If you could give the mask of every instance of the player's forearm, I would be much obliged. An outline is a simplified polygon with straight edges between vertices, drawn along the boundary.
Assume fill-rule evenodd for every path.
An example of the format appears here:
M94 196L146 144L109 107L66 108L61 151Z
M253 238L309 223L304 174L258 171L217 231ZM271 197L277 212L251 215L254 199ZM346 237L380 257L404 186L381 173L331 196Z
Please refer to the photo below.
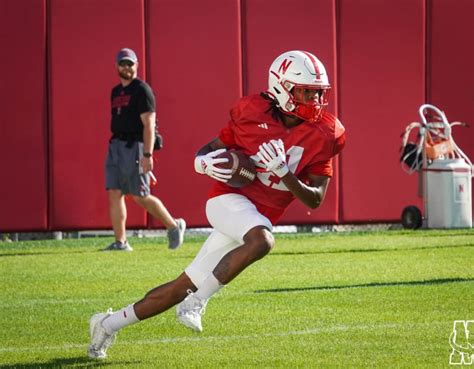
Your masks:
M216 138L210 142L199 149L197 153L196 152L196 156L200 156L205 155L211 152L222 148L226 148L225 144L218 138Z
M153 151L154 139L155 139L154 134L155 136L155 113L145 113L141 115L141 119L144 127L143 132L144 153L145 152L152 153Z
M309 207L313 209L319 207L324 197L324 192L321 188L315 187L311 187L307 185L302 182L292 173L288 171L288 174L281 178L286 187L304 204Z

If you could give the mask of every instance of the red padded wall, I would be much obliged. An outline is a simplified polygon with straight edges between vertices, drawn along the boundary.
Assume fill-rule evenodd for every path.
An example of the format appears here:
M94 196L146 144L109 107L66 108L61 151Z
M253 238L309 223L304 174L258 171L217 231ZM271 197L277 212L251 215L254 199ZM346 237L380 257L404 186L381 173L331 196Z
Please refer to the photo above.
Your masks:
M267 89L268 83L268 70L270 65L277 56L286 51L302 49L312 52L323 62L329 75L332 86L330 110L333 114L336 110L337 84L335 62L335 7L334 0L294 0L290 2L286 0L275 0L270 2L262 0L243 0L243 48L244 94L258 93ZM338 221L338 165L335 159L335 174L330 184L327 196L321 208L314 210L309 209L296 200L289 208L279 224L314 223L333 223Z
M0 130L1 135L0 156L0 166L3 174L0 183L0 191L2 198L0 209L0 231L14 231L47 230L47 174L46 123L47 113L45 72L46 68L46 12L44 0L28 0L18 1L0 0L0 42L3 52L0 62L1 77L0 90L1 111Z
M403 207L412 203L422 206L417 194L417 175L409 176L402 171L398 162L401 133L407 124L418 119L417 108L427 100L444 110L450 120L462 120L474 127L474 106L472 102L474 51L474 30L471 24L474 2L470 0L400 0L393 2L374 0L204 0L197 2L186 0L26 0L20 1L0 0L0 42L9 55L0 62L3 71L1 93L3 119L0 124L3 139L0 152L2 170L15 182L2 181L0 190L4 195L0 212L0 231L54 230L110 228L107 197L104 187L104 165L110 122L110 89L119 82L114 66L114 56L121 47L133 47L140 59L139 75L151 84L158 97L158 116L166 148L156 155L157 186L154 190L174 215L185 217L190 226L207 225L204 206L212 180L193 172L193 158L196 150L215 136L228 119L229 107L242 95L266 90L268 66L276 56L289 49L305 49L313 52L325 63L333 87L330 110L337 113L347 130L347 145L336 168L325 203L315 212L294 201L281 224L398 221ZM456 127L453 136L461 148L474 160L474 128L464 129ZM146 227L146 212L129 202L128 227ZM425 72L425 3L427 7L427 68ZM163 226L153 220L152 227Z
M417 195L417 175L409 176L403 172L398 161L401 133L409 123L418 119L418 108L425 101L424 38L424 0L381 1L377 0L339 0L338 30L339 77L339 108L340 116L347 129L347 143L342 160L342 214L344 222L398 221L403 207L412 203L421 205Z
M51 226L56 229L72 229L79 228L94 229L111 227L108 215L107 195L104 186L104 164L108 140L110 136L110 91L119 81L114 65L116 52L123 47L129 47L135 50L141 62L138 76L144 76L144 0L67 0L51 0L50 46L51 164L52 171L51 186ZM145 212L135 204L130 204L129 211L128 226L144 227L146 220Z
M185 0L150 0L147 13L148 25L149 74L151 83L157 96L157 112L160 130L164 137L164 149L155 155L157 183L154 194L161 198L173 216L185 218L190 226L208 225L204 210L208 191L212 183L210 178L195 173L193 164L195 152L202 146L218 135L219 131L229 121L229 107L241 96L241 72L240 41L239 0L201 0L196 2ZM158 221L152 220L152 227L163 227Z
M459 0L455 1L443 0L430 0L429 5L428 20L428 42L429 88L428 93L429 101L444 111L450 121L461 121L469 124L471 128L463 128L457 127L453 128L453 137L460 148L474 161L474 28L472 24L472 18L474 14L474 0Z

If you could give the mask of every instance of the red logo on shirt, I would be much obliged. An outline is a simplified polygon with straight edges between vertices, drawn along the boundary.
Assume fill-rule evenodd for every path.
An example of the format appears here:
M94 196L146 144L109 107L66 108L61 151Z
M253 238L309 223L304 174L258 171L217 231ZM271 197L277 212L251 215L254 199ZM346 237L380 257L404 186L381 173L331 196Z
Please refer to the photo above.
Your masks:
M204 171L208 170L207 169L207 166L205 161L203 160L201 160L201 166Z
M113 98L112 104L112 108L120 108L124 106L128 106L131 96L129 95L125 95L121 96L118 96Z

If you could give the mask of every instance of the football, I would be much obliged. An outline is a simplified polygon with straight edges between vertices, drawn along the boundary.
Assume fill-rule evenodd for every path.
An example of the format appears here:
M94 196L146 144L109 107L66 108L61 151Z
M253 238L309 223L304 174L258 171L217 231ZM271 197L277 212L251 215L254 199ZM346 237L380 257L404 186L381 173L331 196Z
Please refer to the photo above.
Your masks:
M228 150L216 157L219 158L229 158L228 162L224 163L220 163L215 166L224 169L232 169L231 177L226 184L232 187L239 188L244 187L252 183L256 176L256 169L253 161L247 155L240 151L234 150Z

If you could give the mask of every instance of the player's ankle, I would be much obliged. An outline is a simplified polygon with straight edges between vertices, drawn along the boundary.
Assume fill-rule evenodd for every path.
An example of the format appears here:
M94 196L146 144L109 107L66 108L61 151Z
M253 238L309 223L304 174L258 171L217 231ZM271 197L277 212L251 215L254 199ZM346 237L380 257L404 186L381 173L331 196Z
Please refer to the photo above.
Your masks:
M212 272L211 272L207 278L204 281L201 287L196 291L195 296L199 298L199 299L206 300L208 299L222 288L224 285L219 282Z

